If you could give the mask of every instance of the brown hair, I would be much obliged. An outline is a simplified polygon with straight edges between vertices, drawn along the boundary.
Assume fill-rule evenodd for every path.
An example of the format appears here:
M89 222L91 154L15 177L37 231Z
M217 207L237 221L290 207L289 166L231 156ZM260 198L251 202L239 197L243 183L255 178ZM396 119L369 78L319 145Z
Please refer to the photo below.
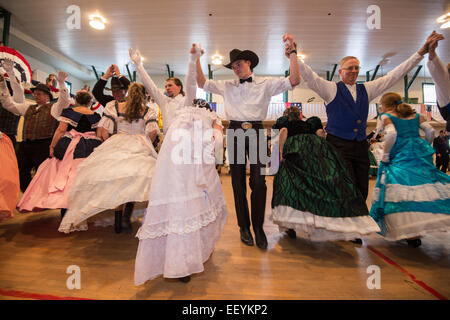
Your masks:
M93 97L92 96L89 92L83 90L79 90L75 96L75 100L79 105L88 106L88 105L91 101Z
M168 81L170 80L174 82L176 86L177 86L181 87L180 94L183 94L181 95L185 96L185 94L183 90L183 85L180 79L175 77L172 77L165 80Z
M298 107L289 107L284 111L283 116L287 116L288 117L288 121L300 120L300 111Z
M393 111L398 114L402 117L405 118L410 116L416 113L414 109L408 104L403 102L401 97L399 94L392 92L383 95L380 101L380 102L384 107L386 111Z
M135 120L139 119L146 103L145 87L141 84L133 82L128 89L128 94L126 99L125 112L125 117L124 115L125 120L131 123L134 119Z

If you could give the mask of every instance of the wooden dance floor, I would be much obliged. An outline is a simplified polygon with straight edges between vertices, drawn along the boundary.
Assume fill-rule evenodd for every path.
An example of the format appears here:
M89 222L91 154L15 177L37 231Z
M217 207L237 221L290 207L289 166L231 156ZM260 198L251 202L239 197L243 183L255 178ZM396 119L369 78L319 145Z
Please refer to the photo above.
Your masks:
M387 242L377 235L364 238L362 246L347 242L314 243L299 239L291 239L279 232L277 227L268 220L272 190L272 177L267 178L268 192L265 228L270 248L265 252L255 247L249 247L241 243L235 215L230 176L222 174L221 179L229 212L227 224L203 273L194 275L189 283L157 278L137 287L133 283L134 263L138 242L134 236L139 226L138 222L134 223L133 234L115 234L112 226L105 227L95 226L91 223L88 231L62 234L57 231L60 220L59 211L54 210L37 213L19 214L0 223L0 299L57 299L62 298L109 299L218 299L222 300L237 299L426 299L432 300L450 298L450 234L446 233L425 236L419 248L408 247L406 242ZM71 274L65 272L70 265L79 266L81 273L81 289L68 290L66 283ZM367 282L373 271L368 273L367 268L374 265L380 268L380 289L368 289ZM372 191L375 181L371 178L370 185Z

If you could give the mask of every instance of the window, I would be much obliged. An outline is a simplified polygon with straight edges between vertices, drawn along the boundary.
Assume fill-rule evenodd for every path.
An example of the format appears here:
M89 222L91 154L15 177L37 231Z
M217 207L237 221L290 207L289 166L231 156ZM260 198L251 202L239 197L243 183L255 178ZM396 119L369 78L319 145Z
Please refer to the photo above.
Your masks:
M196 97L199 99L204 99L204 100L208 101L208 97L206 92L201 88L197 87Z
M68 89L69 94L71 94L71 92L72 84L70 83L71 82L65 81L65 83Z
M271 97L271 99L270 103L284 103L283 96L284 98L284 93L281 93L277 95Z
M434 83L422 83L423 103L423 104L430 105L436 105L437 98L436 95L435 87Z

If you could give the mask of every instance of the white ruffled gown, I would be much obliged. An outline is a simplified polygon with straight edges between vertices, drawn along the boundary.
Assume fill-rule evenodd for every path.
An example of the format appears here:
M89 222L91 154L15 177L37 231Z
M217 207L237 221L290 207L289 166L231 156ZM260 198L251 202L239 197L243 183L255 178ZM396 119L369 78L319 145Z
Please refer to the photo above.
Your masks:
M137 234L139 242L135 266L135 284L139 285L160 275L166 278L181 278L204 270L203 264L208 260L223 229L228 214L220 180L215 167L214 152L214 143L210 134L213 122L220 123L215 113L203 108L187 107L177 111L166 135L159 154L151 187L149 205L142 225Z
M66 233L81 230L87 230L87 219L103 211L114 208L128 202L139 202L148 201L152 178L156 162L157 154L147 134L158 127L156 122L157 112L155 108L148 108L143 117L130 123L123 118L114 103L108 103L98 126L106 128L112 136L95 149L93 153L79 165L77 174L69 195L69 208L60 225L59 231Z

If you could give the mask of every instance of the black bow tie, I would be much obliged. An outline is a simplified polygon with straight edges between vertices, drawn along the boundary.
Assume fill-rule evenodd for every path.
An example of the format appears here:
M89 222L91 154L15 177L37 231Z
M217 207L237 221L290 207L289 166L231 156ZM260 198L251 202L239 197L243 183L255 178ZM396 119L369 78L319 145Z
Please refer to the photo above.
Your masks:
M252 80L252 77L250 77L246 79L241 79L239 80L241 84L245 82L250 82L251 84Z

